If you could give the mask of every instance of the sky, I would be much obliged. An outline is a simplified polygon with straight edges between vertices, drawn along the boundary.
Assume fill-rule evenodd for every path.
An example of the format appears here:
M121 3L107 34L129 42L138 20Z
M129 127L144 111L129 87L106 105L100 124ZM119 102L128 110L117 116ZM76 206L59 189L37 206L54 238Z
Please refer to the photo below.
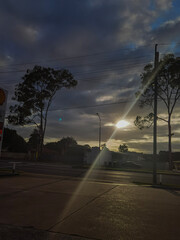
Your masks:
M15 86L20 82L27 69L31 69L36 65L51 67L56 69L67 68L79 83L74 89L64 89L57 92L49 111L45 142L57 141L64 137L71 136L80 144L88 144L92 146L98 146L99 119L96 113L100 115L102 122L102 143L106 143L109 149L117 151L120 144L126 143L131 151L152 153L152 128L141 131L134 126L134 121L137 115L144 115L153 110L148 108L140 109L135 95L140 85L140 75L145 65L154 61L154 47L157 42L160 58L167 53L172 53L180 57L180 0L173 0L89 0L33 0L29 1L23 0L0 0L1 5L0 14L0 86L9 91L8 100L7 115L9 106L14 103L11 99L13 95ZM173 151L179 151L180 147L180 111L178 102L173 114L172 129L175 134L172 140ZM167 150L168 142L167 123L158 122L158 151ZM6 123L9 128L16 129L19 134L28 140L34 126L15 127ZM117 130L115 125L121 118L129 122L128 126ZM165 116L166 112L164 106L159 102L158 113Z

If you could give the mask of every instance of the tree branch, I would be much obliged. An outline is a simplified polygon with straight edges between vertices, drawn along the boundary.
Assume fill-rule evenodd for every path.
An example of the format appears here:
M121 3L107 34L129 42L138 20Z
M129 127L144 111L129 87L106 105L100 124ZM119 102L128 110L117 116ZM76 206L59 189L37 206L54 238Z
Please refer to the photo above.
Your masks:
M159 94L158 93L159 98L163 101L167 108L168 108L168 105L165 99Z
M160 120L164 121L164 122L168 123L168 120L165 119L157 116L157 119Z
M171 108L170 114L172 114L173 111L176 103L177 101L180 97L179 91L180 89L178 88L176 92L174 102Z

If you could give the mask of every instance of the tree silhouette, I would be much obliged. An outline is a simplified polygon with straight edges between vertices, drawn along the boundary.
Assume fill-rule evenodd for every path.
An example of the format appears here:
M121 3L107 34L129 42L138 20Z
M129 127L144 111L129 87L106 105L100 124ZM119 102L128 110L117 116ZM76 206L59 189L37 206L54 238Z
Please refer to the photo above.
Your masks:
M30 148L38 150L37 148L38 148L40 141L40 137L38 129L34 129L30 136L28 143L28 144L30 147Z
M121 145L120 145L118 149L119 151L119 152L123 153L128 152L128 145L127 144L123 144Z
M27 144L25 140L21 136L17 134L16 130L11 129L7 128L4 128L3 140L2 145L2 149L6 150L10 152L27 152Z
M159 63L159 69L157 77L157 90L158 88L157 94L158 98L163 102L166 108L167 112L167 118L158 117L157 119L166 122L168 126L168 140L169 162L169 168L172 169L173 165L171 153L172 152L171 139L173 134L171 128L171 120L174 109L177 102L180 97L180 58L175 58L173 54L169 54L164 56ZM149 64L144 67L144 71L141 75L141 83L140 90L137 94L138 97L140 97L140 107L148 106L152 106L154 98L154 82L152 81L148 83L149 79L153 76L154 72L153 65ZM134 122L136 126L140 129L149 128L153 123L154 114L151 113L144 117L138 116ZM146 85L146 87L142 95L141 94L142 90Z
M76 140L71 137L63 137L58 143L61 150L61 153L64 154L65 154L65 153L69 147L71 147L77 145L77 144Z
M56 150L57 151L61 154L64 155L68 149L68 148L73 146L77 146L77 143L75 139L71 137L63 137L60 141L56 142L51 142L46 144L45 146L50 149L52 150Z
M35 124L39 132L40 140L40 152L42 152L42 148L46 129L48 112L51 104L55 95L57 91L63 88L70 88L76 86L77 82L69 71L65 69L59 70L55 70L52 68L48 68L39 66L35 66L32 70L27 70L27 72L22 79L24 80L16 86L14 95L13 100L17 101L16 105L10 106L10 113L12 113L8 116L8 120L10 124L18 125Z

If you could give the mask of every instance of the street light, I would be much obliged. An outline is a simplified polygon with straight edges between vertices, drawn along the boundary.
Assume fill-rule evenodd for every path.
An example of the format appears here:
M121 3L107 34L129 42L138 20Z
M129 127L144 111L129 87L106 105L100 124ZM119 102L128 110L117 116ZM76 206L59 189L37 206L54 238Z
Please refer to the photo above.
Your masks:
M96 113L97 117L98 115L99 121L99 150L100 152L101 142L101 118L99 114L100 113Z

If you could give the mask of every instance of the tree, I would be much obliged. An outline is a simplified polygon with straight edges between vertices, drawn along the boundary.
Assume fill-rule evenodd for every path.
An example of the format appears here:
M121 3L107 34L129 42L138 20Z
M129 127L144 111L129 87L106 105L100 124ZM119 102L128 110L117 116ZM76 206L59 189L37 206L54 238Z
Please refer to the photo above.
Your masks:
M39 66L35 66L32 70L27 70L27 71L23 78L23 82L20 83L16 86L14 95L13 100L17 101L17 104L10 106L10 114L8 118L9 123L16 125L35 124L38 129L40 137L40 152L42 152L42 148L46 129L48 112L53 99L57 91L64 87L67 88L75 87L77 84L77 82L69 71L65 69L59 70L55 70L52 68L48 68Z
M69 147L76 146L77 146L77 143L75 139L71 137L63 137L60 141L56 142L51 142L46 144L46 147L52 150L58 151L59 152L63 155L65 154Z
M158 88L157 94L158 98L163 102L167 111L167 118L158 117L158 120L161 120L167 123L168 127L168 140L169 162L169 168L172 169L173 165L171 154L172 151L171 140L173 134L171 128L171 120L174 108L177 102L180 97L180 58L175 58L173 54L169 54L164 56L161 60L158 65L157 84L157 90ZM149 64L144 67L144 71L141 75L141 82L140 91L136 94L139 98L140 102L140 107L148 106L152 106L154 98L154 81L149 81L154 74L153 64ZM137 116L135 121L135 125L140 129L149 128L153 124L153 120L154 116L152 112L145 117Z
M3 140L2 145L2 149L6 150L10 152L27 152L27 144L25 140L21 136L17 134L16 130L11 129L7 128L4 128Z
M61 153L64 154L65 154L65 153L69 147L71 147L77 145L77 144L76 140L71 137L65 137L67 138L63 137L59 142L59 146L61 150Z
M89 144L85 144L84 147L89 150L91 150L91 148Z
M101 145L102 151L105 147L106 149L106 143L105 143Z
M119 152L124 153L128 152L128 145L127 144L123 144L119 146L119 149L118 147Z
M30 148L38 150L37 148L39 145L40 141L40 137L38 129L34 129L30 136L28 143L28 144L30 147Z

